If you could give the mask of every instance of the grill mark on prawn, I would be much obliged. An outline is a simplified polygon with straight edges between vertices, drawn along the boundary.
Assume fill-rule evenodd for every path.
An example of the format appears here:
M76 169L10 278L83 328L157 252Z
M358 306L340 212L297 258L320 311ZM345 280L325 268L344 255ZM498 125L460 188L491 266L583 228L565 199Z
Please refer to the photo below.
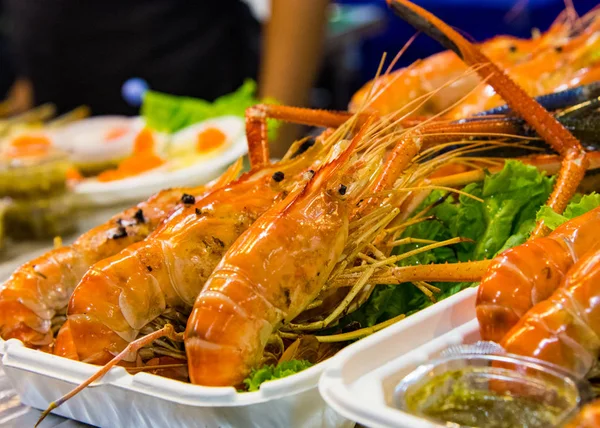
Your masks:
M251 280L247 274L242 271L239 267L231 265L227 265L215 271L212 275L212 277L226 280L237 277L240 283L256 296L273 308L279 316L283 319L287 316L287 312L279 308L275 303L268 300L255 283ZM209 291L207 290L203 292Z
M220 290L216 289L211 289L203 292L203 298L209 298L209 299L213 298L220 301L230 305L232 307L236 314L246 319L257 318L250 314L245 310L236 302Z

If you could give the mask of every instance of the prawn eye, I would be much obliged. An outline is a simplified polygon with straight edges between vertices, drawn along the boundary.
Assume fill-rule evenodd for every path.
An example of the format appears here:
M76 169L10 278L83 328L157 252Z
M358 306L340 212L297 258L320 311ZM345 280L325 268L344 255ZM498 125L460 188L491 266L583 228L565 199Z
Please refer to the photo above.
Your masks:
M284 178L285 177L283 172L279 171L277 171L272 175L272 179L276 182L281 182Z
M517 46L515 45L510 45L509 47L509 51L512 53L516 52L517 50Z
M338 191L339 194L343 196L344 195L346 194L347 188L348 187L343 184L340 184Z
M194 204L195 202L195 197L191 195L185 193L182 195L181 202L184 204Z
M561 53L563 51L563 47L561 46L555 46L555 48L554 48L556 52L557 53Z
M146 219L145 221L144 215L142 209L138 209L134 215L134 219L136 220L138 224L142 224L145 223Z

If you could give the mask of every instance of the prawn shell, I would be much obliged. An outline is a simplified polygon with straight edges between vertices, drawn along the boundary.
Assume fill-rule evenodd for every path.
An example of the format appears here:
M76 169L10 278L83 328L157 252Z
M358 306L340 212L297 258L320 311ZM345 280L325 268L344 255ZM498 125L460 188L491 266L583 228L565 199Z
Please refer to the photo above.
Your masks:
M564 285L560 288L548 299L536 305L514 326L501 343L507 352L537 358L555 364L575 373L582 379L596 363L600 350L600 251L594 251L574 265L568 273Z
M479 286L476 307L476 311L480 326L481 337L485 340L501 341L508 332L533 305L546 299L561 285L564 277L569 270L582 256L600 247L595 233L600 225L600 208L596 208L565 223L555 229L548 237L535 239L517 247L507 250L492 261Z
M549 238L541 238L504 252L491 263L480 285L477 296L476 311L480 326L481 337L485 340L500 341L509 328L515 324L526 312L533 305L548 298L560 284L564 275L573 262L570 251L564 242ZM535 261L530 264L526 261Z

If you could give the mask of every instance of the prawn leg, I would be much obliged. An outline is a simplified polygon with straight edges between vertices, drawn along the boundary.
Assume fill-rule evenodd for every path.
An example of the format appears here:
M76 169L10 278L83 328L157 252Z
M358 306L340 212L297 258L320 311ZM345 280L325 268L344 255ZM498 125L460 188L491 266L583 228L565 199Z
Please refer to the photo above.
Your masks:
M470 183L482 181L486 176L486 171L489 173L498 173L504 166L504 159L498 159L500 165L478 169L474 169L467 171L445 176L427 179L426 184L436 186L454 187L465 186ZM523 163L534 166L539 170L551 175L558 173L561 160L559 156L555 155L547 155L543 155L527 156L515 159ZM588 157L589 163L588 170L595 170L600 168L600 152L589 152Z
M150 344L155 340L166 336L172 340L179 341L183 341L183 333L176 333L173 327L169 323L162 328L141 338L131 342L117 355L109 362L101 368L95 373L71 391L56 401L51 403L46 410L42 413L35 426L36 427L55 409L90 385L93 382L101 378L109 372L112 368L129 355L133 353L137 353L141 348Z
M441 20L429 12L407 0L386 0L395 13L417 29L426 33L446 47L458 54L468 65L478 65L477 72L501 96L515 113L524 118L545 141L564 158L563 164L555 187L548 201L548 205L555 211L561 213L575 192L579 183L583 178L587 165L586 153L578 140L553 117L537 102L529 97L514 81L460 34ZM533 236L547 235L547 229L541 221L534 231Z
M375 273L368 281L378 284L399 284L407 282L423 281L430 282L474 282L479 281L491 263L491 260L484 260L480 261L440 264L419 265L395 267L382 273ZM354 273L352 274L342 274L333 281L333 287L348 286L353 285L359 276L359 274Z
M517 128L513 122L502 119L488 119L463 123L433 123L411 129L402 135L389 156L373 187L373 191L377 192L391 188L399 174L411 163L413 159L420 151L438 144L455 141L461 138L470 138L479 134L495 134L499 135L516 133Z
M270 163L270 155L267 131L267 119L273 119L282 120L293 123L330 128L337 128L351 118L354 114L347 112L321 110L277 105L261 104L247 108L245 115L246 125L246 134L248 142L250 162L253 170L257 169Z

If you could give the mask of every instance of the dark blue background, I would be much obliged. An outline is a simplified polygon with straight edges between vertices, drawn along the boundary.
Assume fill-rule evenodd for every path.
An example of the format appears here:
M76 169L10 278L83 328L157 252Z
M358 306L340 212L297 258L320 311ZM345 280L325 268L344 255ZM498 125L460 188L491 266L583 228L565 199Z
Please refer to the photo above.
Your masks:
M413 0L418 4L478 41L482 41L498 34L507 34L523 37L531 37L531 28L538 28L543 31L547 29L561 12L566 8L563 0ZM375 4L383 10L387 19L387 26L383 34L363 41L360 48L362 62L360 80L367 81L375 75L382 53L386 52L393 57L410 37L416 33L414 29L397 18L387 6L384 0L337 0L336 3L349 5L366 4ZM441 50L441 46L421 33L397 65L402 66ZM598 0L572 0L579 15L585 13L598 4ZM509 22L507 15L516 4L523 4L520 13Z

